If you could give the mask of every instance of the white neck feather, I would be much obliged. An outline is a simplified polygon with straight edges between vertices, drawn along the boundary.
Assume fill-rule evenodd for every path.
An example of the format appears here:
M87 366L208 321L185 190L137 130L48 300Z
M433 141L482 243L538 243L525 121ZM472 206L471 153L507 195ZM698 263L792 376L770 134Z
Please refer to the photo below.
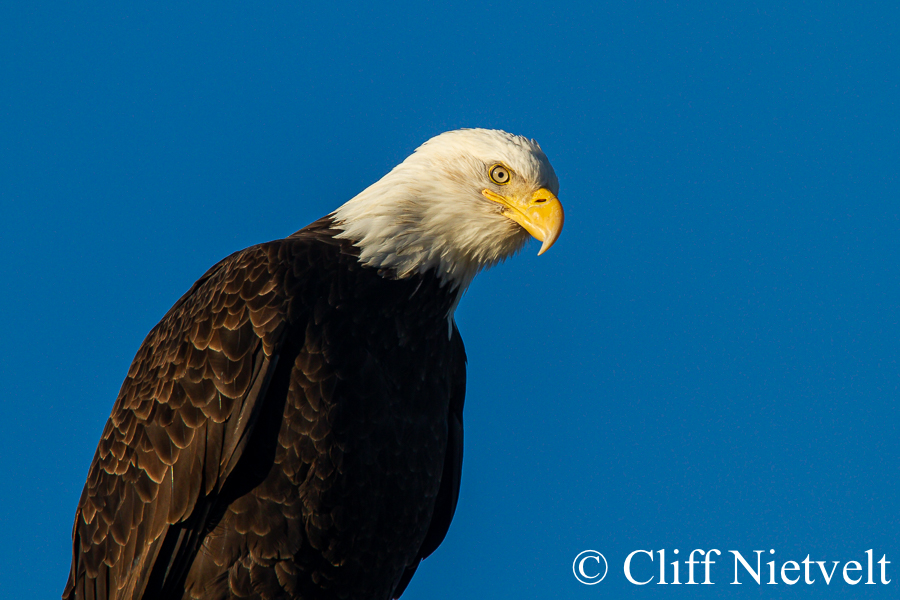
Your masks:
M443 285L451 285L461 295L478 272L503 260L520 250L529 237L521 227L501 214L498 206L484 199L479 188L471 178L462 175L474 165L456 165L460 170L446 164L429 166L428 161L412 160L412 156L380 180L333 212L337 227L343 230L337 237L353 240L360 251L360 261L368 266L390 269L402 278L433 269Z

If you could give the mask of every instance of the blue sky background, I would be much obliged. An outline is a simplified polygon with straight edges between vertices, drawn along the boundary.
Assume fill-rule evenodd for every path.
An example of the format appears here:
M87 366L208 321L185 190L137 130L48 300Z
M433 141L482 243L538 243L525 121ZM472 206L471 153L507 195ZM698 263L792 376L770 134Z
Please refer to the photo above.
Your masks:
M559 243L540 259L534 243L521 255L476 279L456 316L469 352L465 463L460 506L446 542L420 569L404 598L724 598L896 597L900 579L899 407L900 109L900 10L895 3L803 2L407 3L261 3L234 8L211 2L137 4L37 2L3 3L0 24L0 265L5 419L0 424L0 575L4 597L59 597L68 572L72 518L94 449L128 365L145 334L205 269L234 250L288 234L338 207L439 131L463 127L497 127L538 139L557 170L568 220ZM891 585L848 587L837 575L830 585L732 586L727 554L713 569L714 586L632 586L623 578L622 561L631 550L776 550L775 560L864 560L868 548L890 559ZM571 560L588 547L603 552L611 564L606 581L589 588L574 581Z

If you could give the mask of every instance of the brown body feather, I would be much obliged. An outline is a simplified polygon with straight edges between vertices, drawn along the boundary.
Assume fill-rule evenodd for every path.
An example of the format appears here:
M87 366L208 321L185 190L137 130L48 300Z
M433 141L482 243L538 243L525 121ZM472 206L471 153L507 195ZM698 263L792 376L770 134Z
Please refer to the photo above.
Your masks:
M352 242L335 239L331 219L324 218L288 238L239 251L211 268L175 305L145 339L132 364L98 446L76 514L71 571L64 599L383 598L399 597L420 560L441 544L455 510L461 472L465 353L456 326L448 338L447 314L455 295L430 274L398 279L359 264Z

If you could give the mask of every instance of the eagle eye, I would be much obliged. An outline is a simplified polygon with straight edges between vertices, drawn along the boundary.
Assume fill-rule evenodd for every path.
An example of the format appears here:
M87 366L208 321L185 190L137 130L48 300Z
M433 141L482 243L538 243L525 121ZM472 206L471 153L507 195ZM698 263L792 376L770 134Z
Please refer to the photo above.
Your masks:
M496 164L489 169L489 176L493 182L499 185L503 185L508 184L511 178L511 171L502 165Z

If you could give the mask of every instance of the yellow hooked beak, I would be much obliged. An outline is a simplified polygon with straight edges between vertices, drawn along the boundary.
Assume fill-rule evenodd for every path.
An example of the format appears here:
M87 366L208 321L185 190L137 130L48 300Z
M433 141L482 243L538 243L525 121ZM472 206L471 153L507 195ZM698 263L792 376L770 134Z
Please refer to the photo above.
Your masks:
M482 194L489 199L500 204L504 207L502 214L517 223L536 239L543 242L538 255L542 254L552 246L560 235L564 221L564 213L561 203L554 194L545 188L541 188L534 192L530 197L522 198L502 196L488 189L483 190Z

